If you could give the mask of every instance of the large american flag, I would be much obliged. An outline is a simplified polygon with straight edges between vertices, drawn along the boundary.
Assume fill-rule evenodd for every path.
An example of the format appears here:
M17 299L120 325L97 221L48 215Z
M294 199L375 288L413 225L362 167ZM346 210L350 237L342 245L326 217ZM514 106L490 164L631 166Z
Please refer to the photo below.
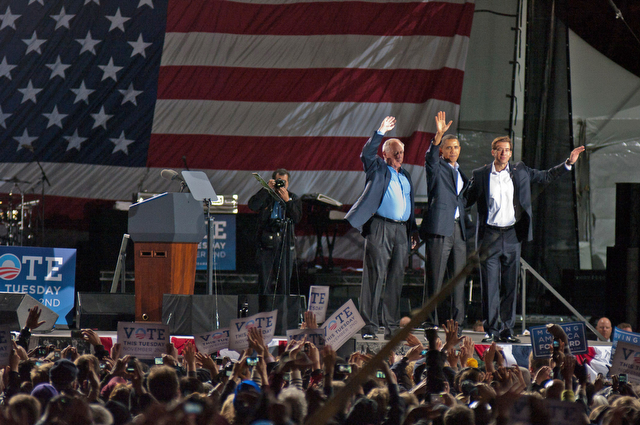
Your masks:
M51 208L80 204L90 199L128 200L138 191L159 192L178 189L159 177L161 168L183 169L185 159L191 169L205 170L218 194L236 193L243 205L258 188L250 173L258 171L265 176L281 166L292 171L291 190L299 194L319 192L351 205L363 190L364 176L359 157L363 144L387 114L398 117L398 125L391 135L406 141L405 163L415 182L417 194L425 192L423 164L425 151L434 131L434 115L442 109L454 120L458 115L466 56L474 9L473 0L418 1L375 0L351 1L249 0L241 1L185 0L0 0L0 177L32 182L22 189L39 193L40 172L34 160L40 160L52 185L46 188ZM0 192L9 192L12 183L0 184Z

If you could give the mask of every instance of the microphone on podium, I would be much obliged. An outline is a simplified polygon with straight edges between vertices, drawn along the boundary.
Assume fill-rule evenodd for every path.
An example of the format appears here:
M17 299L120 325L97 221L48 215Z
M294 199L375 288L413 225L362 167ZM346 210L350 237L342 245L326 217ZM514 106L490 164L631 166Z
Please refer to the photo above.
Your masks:
M174 170L169 169L165 169L161 171L161 177L168 180L173 181L178 180L176 181L184 182L183 178L179 173Z

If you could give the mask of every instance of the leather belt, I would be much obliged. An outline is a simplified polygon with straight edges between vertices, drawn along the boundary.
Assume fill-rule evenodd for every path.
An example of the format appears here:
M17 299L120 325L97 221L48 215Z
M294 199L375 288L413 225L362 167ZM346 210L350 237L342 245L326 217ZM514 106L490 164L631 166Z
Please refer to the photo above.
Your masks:
M391 219L377 214L374 214L374 218L375 217L384 221L391 223L406 225L407 223L407 221L403 221Z
M492 230L500 232L505 232L515 228L515 225L507 226L503 227L488 225L486 225L486 227Z

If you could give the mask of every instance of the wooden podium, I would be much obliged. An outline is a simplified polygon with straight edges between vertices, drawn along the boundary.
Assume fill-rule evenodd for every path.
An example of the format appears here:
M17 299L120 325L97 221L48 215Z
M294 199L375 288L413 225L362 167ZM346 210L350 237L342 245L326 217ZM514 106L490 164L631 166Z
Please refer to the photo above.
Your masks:
M193 294L196 268L197 246L203 239L205 232L203 205L201 201L196 201L190 193L165 193L131 206L129 210L128 231L134 242L135 260L135 321L162 321L162 302L164 294Z

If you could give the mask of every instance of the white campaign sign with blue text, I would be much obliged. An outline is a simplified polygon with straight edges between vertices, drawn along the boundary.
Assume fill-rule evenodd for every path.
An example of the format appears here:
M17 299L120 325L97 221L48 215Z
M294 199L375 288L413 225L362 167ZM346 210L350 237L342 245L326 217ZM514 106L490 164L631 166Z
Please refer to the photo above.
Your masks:
M130 355L142 359L153 359L157 357L161 357L163 353L166 353L166 345L170 340L169 326L155 323L148 324L127 322L118 322L117 340L122 346L121 356Z
M299 329L287 330L286 334L288 341L295 340L297 341L302 340L306 337L306 341L313 343L318 349L322 349L325 345L325 330L323 327L318 329Z
M308 307L308 311L315 313L317 323L321 323L325 321L327 308L328 304L330 286L310 286L309 300Z
M221 350L228 348L229 342L229 328L223 328L212 331L194 335L195 344L198 351L208 355Z
M246 318L234 319L230 321L229 332L229 349L237 351L245 349L249 347L248 334L248 329L256 327L260 330L263 336L265 344L268 344L274 337L278 309L270 312L260 313Z
M628 342L618 341L616 350L611 361L610 375L618 375L622 373L626 373L628 377L628 382L634 384L640 383L640 346Z
M326 331L325 345L330 345L334 350L338 350L345 342L363 328L365 324L354 304L351 299L344 304L326 321L322 327Z

